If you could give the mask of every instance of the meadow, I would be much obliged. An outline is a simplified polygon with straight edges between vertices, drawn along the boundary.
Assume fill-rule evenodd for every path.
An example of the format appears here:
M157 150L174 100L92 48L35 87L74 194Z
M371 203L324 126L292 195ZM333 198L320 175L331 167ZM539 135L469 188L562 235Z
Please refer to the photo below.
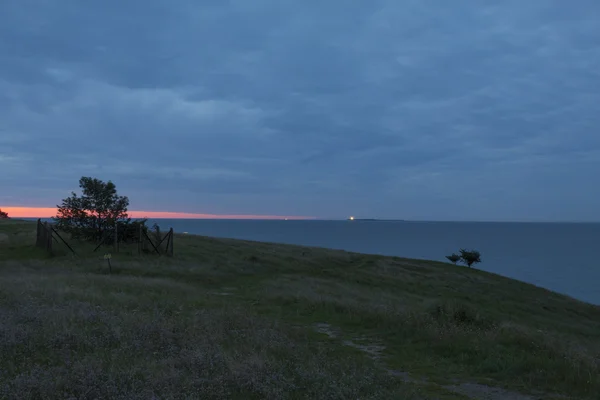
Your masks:
M55 256L35 247L35 223L16 220L1 220L0 231L0 399L237 399L598 399L600 391L600 308L538 287L479 270L444 263L361 254L323 249L175 234L175 256L138 255L134 247L123 246L112 258L112 274L102 252L92 253L89 245L74 242L75 257L57 243Z

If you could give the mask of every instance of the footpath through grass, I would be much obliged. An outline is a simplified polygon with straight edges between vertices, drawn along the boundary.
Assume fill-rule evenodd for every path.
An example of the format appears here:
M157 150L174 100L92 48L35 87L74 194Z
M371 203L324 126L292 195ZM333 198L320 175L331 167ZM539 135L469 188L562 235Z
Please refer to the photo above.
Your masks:
M105 260L82 245L78 258L65 253L51 258L35 247L35 224L18 221L0 221L0 399L119 398L124 399L181 398L298 399L550 399L555 398L598 399L600 391L600 308L527 284L477 270L440 263L348 253L340 251L182 235L176 235L174 258L136 255L127 247L112 258L113 274L109 275Z

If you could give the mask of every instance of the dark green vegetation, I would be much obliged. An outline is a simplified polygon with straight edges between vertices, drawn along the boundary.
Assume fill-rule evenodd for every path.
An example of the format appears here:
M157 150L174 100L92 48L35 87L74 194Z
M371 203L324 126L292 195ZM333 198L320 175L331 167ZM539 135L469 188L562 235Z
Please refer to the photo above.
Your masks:
M446 257L447 259L454 264L461 260L461 256L454 253Z
M475 250L471 250L461 249L459 254L454 253L446 257L449 261L456 265L460 261L469 267L472 267L473 264L481 263L481 257L480 252Z
M470 267L474 264L479 263L481 263L481 256L479 252L475 250L469 250L461 249L460 252L460 259L469 267Z
M105 182L95 178L83 177L78 181L82 192L81 196L72 191L71 196L62 200L61 206L57 206L57 214L54 220L58 229L79 238L91 240L99 240L106 237L107 230L114 229L115 223L120 223L120 231L124 233L129 231L137 232L137 226L127 230L125 225L130 225L130 220L127 214L129 203L128 197L118 195L115 184L111 181Z
M468 399L484 399L495 388L506 388L496 399L557 398L597 399L600 392L600 308L537 287L473 269L466 269L449 264L357 254L329 250L182 235L176 235L176 257L133 256L125 247L121 253L112 255L112 276L101 253L87 256L81 245L76 258L68 255L51 258L33 246L35 225L14 220L0 221L0 381L0 398L29 399L72 398L171 398Z

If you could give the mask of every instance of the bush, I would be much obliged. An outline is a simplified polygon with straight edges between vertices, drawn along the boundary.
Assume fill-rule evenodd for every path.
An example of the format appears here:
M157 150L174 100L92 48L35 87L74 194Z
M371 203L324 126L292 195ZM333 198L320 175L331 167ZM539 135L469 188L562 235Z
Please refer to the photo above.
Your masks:
M461 256L454 253L446 257L447 259L454 264L456 264L461 258Z
M466 265L470 267L474 264L481 262L481 256L479 252L475 250L469 250L461 249L459 254L454 253L445 257L450 261L455 264L460 261Z
M481 256L479 252L475 250L471 250L469 251L464 249L460 249L460 257L463 263L470 267L474 264L482 262L481 261Z
M434 320L443 325L451 325L459 327L472 327L486 330L494 328L496 325L493 320L482 316L478 311L478 310L467 304L451 301L436 304L430 308L429 314Z
M7 219L9 218L8 213L4 212L0 209L0 219Z

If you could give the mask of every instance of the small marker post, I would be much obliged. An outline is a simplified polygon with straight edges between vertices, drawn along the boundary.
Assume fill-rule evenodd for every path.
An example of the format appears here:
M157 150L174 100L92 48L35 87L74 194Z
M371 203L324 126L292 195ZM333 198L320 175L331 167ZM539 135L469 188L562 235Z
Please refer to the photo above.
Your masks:
M109 274L113 273L112 272L111 261L111 255L112 254L108 253L104 255L104 259L108 261L107 262L109 267Z

